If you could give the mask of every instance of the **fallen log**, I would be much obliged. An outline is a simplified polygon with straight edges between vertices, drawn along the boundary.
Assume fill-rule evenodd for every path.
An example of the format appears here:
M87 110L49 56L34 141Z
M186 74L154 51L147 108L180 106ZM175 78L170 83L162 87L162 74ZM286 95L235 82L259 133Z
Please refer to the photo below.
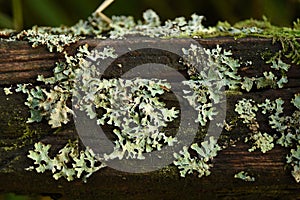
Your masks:
M52 129L44 119L41 123L26 123L29 116L29 108L23 103L27 100L24 94L16 93L5 95L4 88L21 83L41 84L36 81L37 75L52 76L55 62L64 61L64 55L60 53L50 53L43 47L32 48L27 42L15 41L0 41L0 172L0 193L13 192L21 194L43 194L57 198L70 199L155 199L180 199L184 198L195 199L252 199L256 198L267 199L299 199L300 184L295 181L286 162L286 156L290 150L277 145L271 150L265 153L259 151L249 152L250 144L244 142L244 138L248 136L249 131L245 125L239 124L230 131L223 130L220 140L227 148L219 152L212 162L214 166L211 170L211 176L198 178L196 174L188 175L184 178L179 176L178 169L173 165L154 172L136 174L123 172L108 168L101 169L84 183L80 180L69 182L63 179L57 181L52 178L50 172L40 174L24 170L33 163L27 156L29 150L33 149L34 143L41 142L52 145L52 153L63 147L69 140L77 139L78 135L73 121L57 129ZM224 49L232 51L233 57L241 58L242 62L252 61L251 67L247 66L241 67L238 73L242 76L260 76L271 66L261 59L261 54L267 50L271 52L277 52L282 48L279 42L274 44L271 39L253 38L247 38L235 39L231 37L219 37L207 39L195 39L202 47L211 49L219 45ZM300 92L300 70L299 66L286 60L291 66L286 75L289 81L281 88L254 89L247 92L227 93L226 98L227 103L226 114L226 122L236 118L235 106L238 101L244 98L249 98L261 103L266 99L274 100L280 98L286 102L290 102L293 97ZM112 65L122 65L124 70L128 66L134 66L155 60L160 63L173 66L184 75L188 76L186 68L178 62L178 57L170 52L160 52L148 50L133 54L127 54L116 60ZM71 56L80 45L87 44L92 48L99 46L124 46L124 40L108 40L86 39L73 44L65 49ZM252 175L256 177L255 182L247 182L234 178L234 175L243 170L249 171ZM268 124L268 119L259 114L257 118L261 131L269 133L273 131ZM295 109L291 103L287 103L283 111L288 114L292 113ZM122 71L114 71L107 77L125 73ZM234 145L230 145L230 141L235 141ZM157 42L149 40L149 43ZM170 41L166 40L166 44Z

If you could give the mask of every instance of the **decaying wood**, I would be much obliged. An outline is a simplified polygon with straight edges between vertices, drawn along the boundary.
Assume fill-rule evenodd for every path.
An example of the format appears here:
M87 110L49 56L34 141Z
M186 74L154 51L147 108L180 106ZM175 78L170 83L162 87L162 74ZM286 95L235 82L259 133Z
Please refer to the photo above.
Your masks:
M64 54L50 53L43 47L33 48L26 42L8 42L0 41L0 175L0 192L14 192L24 194L42 194L69 199L87 199L92 197L98 199L235 199L300 199L300 184L296 183L287 167L285 157L289 150L277 146L272 150L264 154L258 151L250 153L248 151L249 145L241 141L237 142L235 147L230 147L220 152L213 162L214 166L211 171L211 175L200 179L195 175L190 175L185 178L180 178L176 170L171 167L169 171L164 170L143 174L132 174L121 172L108 168L101 170L88 179L87 184L80 181L69 182L63 179L55 182L50 173L40 174L23 170L33 163L26 157L28 150L33 148L33 143L40 141L51 144L56 150L61 147L70 139L78 138L73 122L57 130L51 129L44 120L41 124L27 124L26 120L29 114L27 108L24 104L26 97L22 94L15 94L6 96L3 91L4 87L21 83L35 82L36 77L40 74L50 77L55 62L64 60ZM253 61L253 67L240 69L240 75L247 76L261 75L264 70L268 69L268 65L261 59L260 53L266 50L277 52L280 48L280 44L272 44L271 39L248 38L238 39L227 38L200 39L198 41L203 47L212 48L218 44L224 48L232 50L234 57ZM293 64L287 75L290 82L281 89L267 89L254 91L243 95L227 95L227 117L233 116L234 104L243 97L250 97L259 102L266 98L274 99L280 97L284 100L290 100L294 94L300 92L300 67ZM181 73L186 74L185 70L178 62L178 57L168 53L162 54L150 51L146 54L142 53L131 54L123 56L111 65L123 64L124 68L114 68L120 70L126 70L126 66L136 66L146 60L176 66ZM90 39L81 41L66 48L71 55L78 46L87 43L92 47L99 46L124 46L124 41L115 41ZM245 182L233 178L234 174L242 170L248 170L256 176L256 182ZM229 136L233 139L247 135L247 131L237 126ZM293 108L287 104L285 112L290 113ZM262 125L263 131L271 131L267 125ZM260 124L267 124L266 119L261 118ZM123 71L114 71L113 76ZM24 139L24 134L31 135ZM148 40L149 44L156 41Z

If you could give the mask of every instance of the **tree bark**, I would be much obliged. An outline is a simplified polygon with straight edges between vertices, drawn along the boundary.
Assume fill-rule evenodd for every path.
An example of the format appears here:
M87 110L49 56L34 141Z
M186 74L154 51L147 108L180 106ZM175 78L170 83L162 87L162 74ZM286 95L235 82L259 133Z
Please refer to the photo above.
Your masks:
M26 123L30 111L24 104L26 97L19 93L6 96L3 91L4 87L29 82L37 84L36 79L38 75L51 76L55 62L64 60L64 55L59 53L49 53L45 47L32 48L27 42L16 41L8 42L0 40L0 174L0 192L15 192L21 194L42 194L64 199L208 199L300 199L300 183L296 183L287 166L285 157L290 151L277 145L274 149L264 154L258 151L248 152L250 145L244 143L242 139L232 146L220 151L213 161L214 166L211 170L211 176L199 178L195 173L184 178L179 177L179 172L172 166L163 170L142 174L132 174L118 171L108 168L103 169L94 174L84 183L79 180L68 182L64 179L54 180L49 172L42 174L25 171L28 166L32 165L32 161L27 158L28 151L33 148L34 143L40 141L46 144L51 144L54 152L66 144L68 140L78 138L73 121L59 129L51 129L47 122L30 124ZM243 67L238 72L243 76L259 76L270 66L261 59L261 53L267 50L275 52L281 49L280 43L273 44L271 39L251 38L236 39L229 37L207 39L196 39L204 48L213 48L219 45L227 50L231 50L235 58L240 58L244 61L251 60L253 68ZM289 81L282 89L273 89L253 90L248 93L227 95L227 114L226 118L230 119L235 115L234 106L239 99L250 98L260 102L267 98L273 100L280 97L288 102L296 93L300 93L300 67L291 63L291 68L287 74ZM178 57L172 54L152 51L145 53L127 54L118 59L112 65L122 64L123 68L113 72L107 76L115 76L123 73L127 66L136 66L142 63L155 61L164 64L176 66L177 69L187 76L185 69L182 65L178 64ZM73 54L78 46L88 43L91 48L98 46L124 46L125 41L87 39L78 42L66 48L69 54ZM256 182L246 182L234 178L234 174L247 169L256 176ZM225 140L228 141L247 136L248 132L245 127L237 126L231 132ZM273 131L266 125L268 120L258 116L262 131L268 132ZM285 108L285 113L290 113L295 109L288 103ZM149 44L157 42L154 40L148 40Z

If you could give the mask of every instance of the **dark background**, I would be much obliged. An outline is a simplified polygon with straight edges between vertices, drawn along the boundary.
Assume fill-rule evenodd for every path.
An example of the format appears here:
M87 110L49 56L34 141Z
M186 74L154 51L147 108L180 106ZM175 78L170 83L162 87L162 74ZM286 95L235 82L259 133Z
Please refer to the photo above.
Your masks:
M249 18L261 19L264 14L273 24L283 26L291 26L294 21L300 16L300 0L114 0L116 1L103 12L108 16L117 15L133 15L137 20L141 18L143 11L150 8L157 12L161 17L162 20L171 19L180 16L188 17L194 13L205 16L204 26L214 25L219 21L227 21L232 24L238 21ZM94 0L0 0L0 28L29 28L34 25L58 26L62 24L71 25L75 23L80 19L85 19L104 1ZM18 9L18 3L21 3Z

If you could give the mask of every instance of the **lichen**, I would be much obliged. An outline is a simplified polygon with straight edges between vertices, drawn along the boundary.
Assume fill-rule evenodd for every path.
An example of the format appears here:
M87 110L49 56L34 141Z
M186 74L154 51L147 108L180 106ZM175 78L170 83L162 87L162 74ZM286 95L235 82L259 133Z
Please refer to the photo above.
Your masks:
M285 102L280 98L276 99L272 101L267 99L262 103L257 103L250 99L246 99L240 100L236 106L236 112L238 112L240 118L243 119L243 123L246 123L252 133L251 136L246 138L244 142L252 141L253 146L249 150L250 152L256 149L260 149L264 153L270 150L274 147L276 143L284 147L293 147L290 152L291 152L287 157L287 163L291 164L293 168L292 174L297 182L300 182L299 170L300 166L299 158L299 143L300 139L299 135L300 131L300 119L299 98L300 94L295 94L293 100L292 98L290 102L295 106L296 110L290 115L284 115L284 108L283 106ZM259 130L259 125L257 121L255 116L259 110L262 114L268 116L269 122L270 127L275 131L273 136L267 133L262 134ZM296 150L294 149L296 146Z
M235 111L239 114L239 118L241 118L243 123L248 124L253 123L251 122L256 121L256 113L258 109L256 105L255 106L255 101L251 99L247 99L243 98L243 99L238 101L238 102L235 106Z
M27 95L26 105L31 110L27 123L40 122L45 118L53 129L68 123L74 113L68 104L73 94L77 99L75 106L86 112L91 119L97 118L98 125L108 124L114 126L115 145L114 152L99 160L88 147L85 151L78 152L77 145L67 144L53 159L48 156L50 145L35 143L35 149L30 151L29 157L35 161L35 166L28 168L40 172L51 170L55 179L65 177L68 181L81 177L86 178L96 171L105 166L101 159L124 159L128 158L143 159L142 153L160 150L163 145L172 145L177 142L176 137L166 135L162 130L179 115L178 109L166 107L159 97L170 90L170 86L166 81L154 79L150 80L138 78L132 80L116 79L99 79L96 68L90 63L86 62L86 58L96 61L117 57L113 48L105 47L102 51L96 50L90 51L87 45L80 46L74 56L68 55L65 51L65 47L87 37L121 39L133 35L168 38L173 37L201 37L232 36L236 38L247 37L259 37L270 38L281 44L281 49L274 53L268 51L260 53L262 58L271 69L251 77L239 75L240 67L250 65L252 61L241 62L242 59L235 58L231 51L223 48L218 45L214 48L208 49L191 45L189 49L183 49L183 57L180 64L185 65L190 79L183 83L191 88L193 92L185 91L185 97L193 108L198 111L198 117L195 121L204 127L218 114L216 105L226 101L224 94L239 94L267 88L283 88L288 81L287 74L291 66L286 60L296 64L300 64L300 44L296 38L300 36L300 20L295 21L293 28L285 28L273 26L265 17L262 21L251 19L232 25L226 22L220 22L214 27L205 28L202 24L204 17L195 14L188 20L182 17L162 22L157 14L151 10L146 10L141 21L135 21L131 16L113 16L111 21L105 21L95 13L86 20L81 20L73 26L52 28L46 27L35 27L18 33L10 32L0 33L1 40L19 40L28 41L33 47L40 46L46 46L50 52L64 52L66 61L56 63L53 72L53 77L37 76L38 86L30 84L19 84L15 92L21 92ZM300 106L300 94L295 94L294 98L290 101L297 110L290 115L285 115L283 106L284 101L280 98L273 101L266 99L262 104L246 98L238 100L235 106L235 110L241 122L247 126L250 131L244 141L249 142L253 145L248 151L259 150L264 153L272 149L277 144L291 149L286 161L293 167L292 174L298 183L300 180L299 148ZM179 168L181 176L197 171L199 177L210 175L211 161L221 149L217 143L217 138L210 137L209 141L202 142L200 146L196 142L190 147L184 146L182 151L174 154L175 159L174 164ZM256 116L259 112L268 118L268 122L274 133L261 132ZM250 177L246 172L242 171L234 176L247 181L254 181L255 177ZM235 127L224 122L226 131L230 131ZM84 87L76 85L76 78L80 77ZM5 95L11 94L11 88L4 88ZM101 115L92 108L101 109L105 112ZM98 166L94 163L102 161Z
M269 122L270 125L272 129L273 129L280 134L277 140L277 143L284 147L291 147L299 138L300 128L299 130L300 120L300 114L299 109L294 111L290 116L284 116L284 110L283 106L284 102L281 98L271 101L267 98L264 103L258 104L258 106L262 108L262 113L264 114L268 114ZM296 94L295 97L291 101L297 109L297 107L295 101L297 101L299 94Z
M26 40L30 43L31 43L32 47L35 47L43 45L47 46L48 50L51 52L58 51L56 52L61 52L63 51L65 46L69 45L69 44L77 42L80 38L70 34L52 34L43 28L40 28L36 26L35 26L31 29L22 31L15 37L19 40Z
M73 106L84 110L91 119L97 117L96 113L92 108L104 109L106 113L98 118L98 125L110 124L116 127L114 134L119 138L115 142L115 150L112 154L107 155L106 159L123 158L137 158L142 159L142 153L160 149L164 144L171 145L176 142L176 138L164 134L161 129L167 126L167 122L173 121L178 115L178 111L174 107L169 109L165 108L165 104L159 100L158 96L163 94L166 88L170 89L170 85L164 81L160 80L132 79L133 80L117 79L104 80L97 79L97 69L90 64L84 61L83 57L88 56L96 61L116 57L112 48L106 48L101 52L96 50L89 52L86 45L79 48L78 52L74 57L66 55L66 63L57 63L55 68L53 77L46 78L39 76L37 80L43 82L46 87L26 85L18 85L17 92L22 92L28 95L26 104L30 109L31 116L27 123L40 122L43 118L47 119L52 128L56 128L68 123L73 112L68 106L67 103L73 95L77 102ZM82 80L82 85L75 84L75 78ZM97 86L97 91L94 90Z
M13 88L11 87L7 87L3 89L6 96L7 95L13 94L11 90Z
M299 183L300 181L300 145L297 145L297 148L291 150L291 154L286 157L287 159L287 163L290 163L293 168L292 173L292 174L296 181L297 182Z
M212 166L211 162L216 155L217 157L217 152L221 150L221 148L217 143L217 139L213 138L215 137L211 137L210 136L209 141L206 141L202 142L200 146L196 143L195 143L191 145L191 149L197 153L197 156L192 156L189 151L189 148L185 145L182 150L178 153L173 153L176 160L172 163L177 166L180 171L180 175L183 177L194 172L195 170L198 174L198 177L206 176L210 175L210 171L209 170Z
M76 178L81 178L85 183L87 178L100 169L107 166L98 158L88 146L84 151L78 151L78 142L74 142L70 142L60 149L58 154L56 154L52 159L49 155L49 151L52 145L48 144L46 145L40 142L36 143L34 146L34 150L29 151L28 157L34 161L34 166L31 166L26 169L30 171L34 170L39 173L43 173L48 170L52 172L54 178L57 180L62 177L70 181L74 180Z
M252 147L247 151L251 152L255 150L256 149L260 149L262 153L265 153L270 150L274 147L273 141L273 137L267 133L263 133L263 135L259 130L259 124L257 121L256 117L258 109L258 106L255 101L251 99L247 99L243 98L243 99L238 101L238 102L235 106L235 110L238 114L240 119L242 119L242 122L247 125L250 131L250 137L245 137L245 142L249 142L250 140L252 143Z
M73 57L66 55L66 62L58 62L53 70L54 76L47 78L43 77L42 75L38 76L37 81L44 83L45 87L39 86L34 86L31 84L18 84L15 92L21 92L27 95L25 105L29 107L30 111L30 119L29 117L27 123L40 122L44 118L46 118L53 129L61 126L63 124L67 124L70 120L70 116L73 112L71 108L67 105L67 101L71 100L72 95L72 91L74 87L74 80L76 76L74 71L78 65L79 62L82 62L83 58L86 54L87 46L82 46L84 47L79 47L77 54Z
M248 173L244 171L240 171L240 172L234 175L234 178L240 179L248 182L252 182L255 181L255 177L253 177L249 175L248 174Z
M173 107L169 109L165 107L165 103L159 100L158 96L164 93L164 88L172 88L169 84L161 80L152 79L150 80L137 78L128 80L120 79L100 80L90 76L91 74L82 73L83 76L90 77L89 80L93 80L93 84L89 81L86 84L80 85L81 91L76 101L78 102L76 105L86 112L91 119L97 118L97 123L101 125L107 124L115 126L114 133L118 138L115 142L115 149L113 153L106 156L106 159L125 158L134 158L143 159L142 152L151 152L154 150L160 150L164 144L171 146L178 140L171 136L166 136L162 129L167 126L167 122L170 122L177 118L179 111ZM94 107L104 109L104 114L98 117L94 109L90 109ZM99 89L98 91L93 90L95 87Z
M255 150L256 149L261 149L261 152L264 153L265 153L270 150L273 149L274 145L273 141L273 137L266 133L263 133L259 132L249 137L251 138L246 138L245 141L246 142L253 140L254 141L252 146L253 147L247 150L250 152L251 152Z

